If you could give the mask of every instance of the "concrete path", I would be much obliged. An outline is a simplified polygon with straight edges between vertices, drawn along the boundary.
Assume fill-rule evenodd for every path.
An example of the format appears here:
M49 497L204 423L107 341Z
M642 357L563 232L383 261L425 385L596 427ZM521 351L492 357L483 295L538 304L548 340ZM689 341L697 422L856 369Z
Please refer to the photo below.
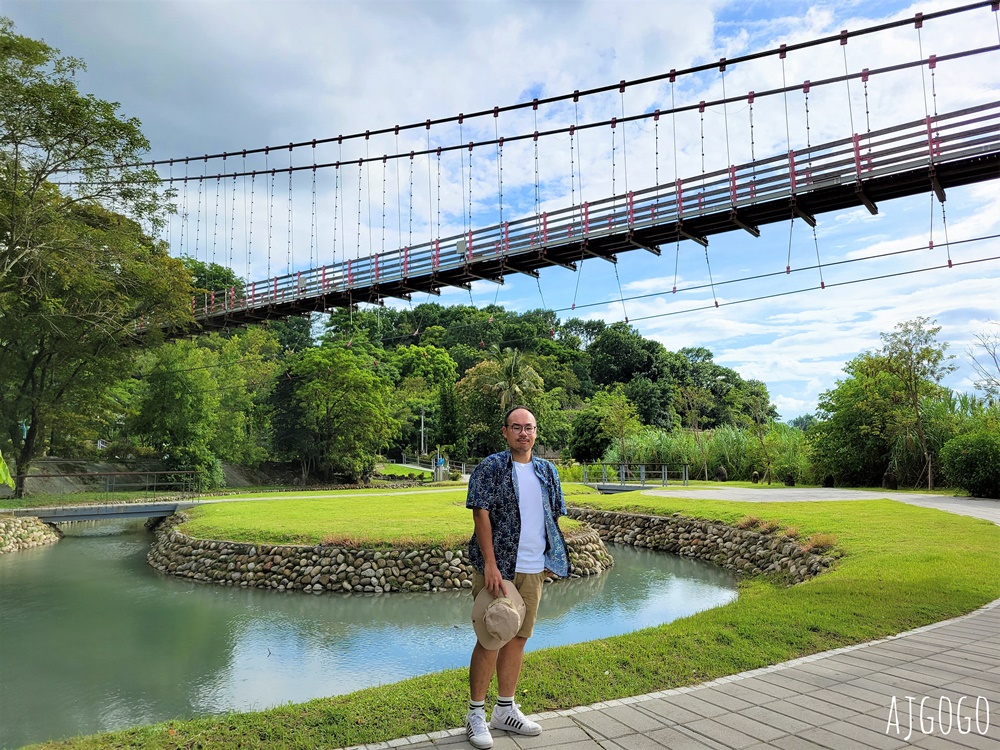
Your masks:
M538 738L494 732L495 750L558 748L566 750L722 750L862 750L913 747L928 750L1000 750L1000 604L1000 599L970 614L874 642L839 649L698 685L533 716L545 729ZM1000 523L1000 501L893 493L891 498ZM368 750L404 747L413 750L469 747L463 727L359 747ZM882 494L837 490L784 488L777 499L772 491L765 500L842 500L883 498ZM653 493L722 499L765 501L756 489L686 490L657 490Z
M749 502L798 502L888 499L988 520L1000 525L1000 501L909 492L879 492L842 489L782 487L778 488L749 488L721 486L717 488L698 488L684 487L646 490L641 494L663 496L675 496L697 499L718 499Z

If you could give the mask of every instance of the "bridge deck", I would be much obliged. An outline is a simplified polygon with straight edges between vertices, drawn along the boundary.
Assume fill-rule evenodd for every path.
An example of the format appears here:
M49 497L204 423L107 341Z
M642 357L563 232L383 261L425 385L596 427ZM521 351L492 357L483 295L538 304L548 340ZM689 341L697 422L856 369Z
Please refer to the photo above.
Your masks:
M880 202L933 191L943 200L948 188L1000 178L1000 101L826 143L703 175L468 232L464 234L258 282L239 292L234 288L212 292L192 301L197 324L209 330L395 297L407 299L414 293L438 293L443 286L468 287L473 281L484 279L499 282L509 273L537 274L540 268L559 265L575 270L577 261L593 256L615 262L618 253L640 248L659 255L659 246L687 239L706 245L711 235L738 230L759 236L759 226L798 217L813 225L817 214L864 205L874 214Z
M197 505L198 501L179 500L168 501L98 505L61 506L37 508L20 508L9 511L12 515L22 517L27 516L36 517L46 523L55 523L81 521L110 520L133 518L168 517L177 512Z

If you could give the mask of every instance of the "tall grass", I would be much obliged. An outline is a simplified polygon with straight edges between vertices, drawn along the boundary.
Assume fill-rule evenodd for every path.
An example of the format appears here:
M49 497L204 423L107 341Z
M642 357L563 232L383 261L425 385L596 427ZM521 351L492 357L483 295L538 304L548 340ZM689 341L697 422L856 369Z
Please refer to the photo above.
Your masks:
M812 474L804 431L780 423L771 424L760 438L751 431L727 425L702 432L700 436L705 449L705 459L709 479L715 479L719 467L724 467L729 480L750 481L755 470L763 482L769 470L773 481L783 481L788 476L796 482L818 481ZM652 428L648 428L629 439L626 448L630 463L665 464L671 471L685 464L689 465L691 478L704 478L702 453L695 435L691 430L676 430L669 432ZM612 445L605 454L604 461L618 464L621 450Z

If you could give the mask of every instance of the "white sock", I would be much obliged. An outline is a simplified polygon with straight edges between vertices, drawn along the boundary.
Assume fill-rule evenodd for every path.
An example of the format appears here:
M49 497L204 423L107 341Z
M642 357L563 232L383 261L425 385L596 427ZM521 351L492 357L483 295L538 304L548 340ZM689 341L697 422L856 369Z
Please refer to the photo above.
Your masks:
M470 699L469 708L470 712L477 709L484 709L485 701L482 700L478 701L474 701Z
M498 696L496 706L502 708L506 709L512 707L514 699L514 696L504 697L506 696Z

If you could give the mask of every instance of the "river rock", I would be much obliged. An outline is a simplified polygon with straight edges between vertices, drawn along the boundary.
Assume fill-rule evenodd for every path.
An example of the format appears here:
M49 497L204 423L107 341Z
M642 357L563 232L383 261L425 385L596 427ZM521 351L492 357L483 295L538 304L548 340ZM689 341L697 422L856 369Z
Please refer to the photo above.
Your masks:
M313 594L325 591L380 593L471 588L473 569L463 549L390 550L334 549L320 546L276 547L203 540L187 536L177 528L187 517L181 512L158 526L147 559L151 566L164 573L222 585L261 588L280 591L299 590ZM598 575L613 566L613 559L595 529L585 527L566 535L572 577Z

